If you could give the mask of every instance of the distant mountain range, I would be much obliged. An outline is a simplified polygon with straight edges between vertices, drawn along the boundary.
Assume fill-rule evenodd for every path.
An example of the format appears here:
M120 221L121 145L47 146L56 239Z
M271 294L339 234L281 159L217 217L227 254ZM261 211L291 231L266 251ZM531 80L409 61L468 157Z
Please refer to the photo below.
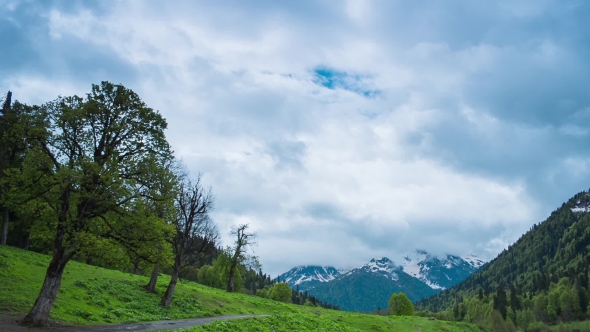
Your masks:
M430 254L423 250L418 250L405 257L402 264L398 265L386 257L371 260L367 263L357 268L350 270L339 270L333 267L311 266L298 266L279 276L280 280L289 284L291 288L306 291L317 298L339 306L342 310L367 312L387 307L387 301L392 293L404 292L413 302L437 293L460 282L484 264L484 261L473 255L462 257L451 255L438 256Z

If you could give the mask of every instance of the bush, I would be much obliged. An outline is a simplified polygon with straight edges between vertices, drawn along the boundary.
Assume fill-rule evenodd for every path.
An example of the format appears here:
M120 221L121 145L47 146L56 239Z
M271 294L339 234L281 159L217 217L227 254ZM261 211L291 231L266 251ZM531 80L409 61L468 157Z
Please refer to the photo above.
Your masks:
M273 300L287 303L291 303L292 301L292 291L290 287L285 283L280 282L282 283L277 283L272 286L269 290L269 295L268 293L269 298Z
M550 332L550 330L547 326L547 325L542 322L533 322L528 326L528 330L526 331L533 332Z
M388 304L392 315L409 315L407 316L413 315L414 311L414 306L408 298L403 292L401 292L392 295L389 300Z

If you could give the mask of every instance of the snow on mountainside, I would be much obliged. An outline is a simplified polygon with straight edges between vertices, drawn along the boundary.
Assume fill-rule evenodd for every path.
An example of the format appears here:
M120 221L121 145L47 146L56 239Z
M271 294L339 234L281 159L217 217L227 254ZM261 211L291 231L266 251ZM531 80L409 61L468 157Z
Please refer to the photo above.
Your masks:
M300 266L294 268L287 272L279 276L280 280L285 282L294 288L298 285L301 291L312 287L319 283L328 282L334 279L340 275L339 271L333 267L311 266Z
M572 212L577 213L583 213L590 212L590 197L586 194L585 197L577 201L575 206L571 209Z
M482 260L478 257L472 254L471 254L461 258L468 263L474 268L478 269L479 268L485 264L485 261Z
M434 290L444 290L460 282L484 264L485 262L474 255L463 257L448 255L437 256L430 254L423 250L417 250L405 257L402 265L397 265L387 257L375 258L362 266L349 270L337 269L333 267L311 266L298 266L279 276L280 280L286 282L294 289L298 287L300 291L305 291L326 283L349 276L364 274L369 274L387 279L394 282L408 282L409 278L413 278Z
M431 288L440 290L448 288L456 284L464 279L485 263L475 255L469 255L463 258L458 256L450 255L436 256L430 254L423 250L416 250L415 252L405 257L402 267L404 272L425 283Z
M413 277L418 279L427 284L430 288L437 289L445 289L436 283L434 283L427 278L427 273L430 268L427 262L431 257L428 253L422 250L416 250L412 255L408 255L404 258L404 262L402 266L403 271Z
M368 273L377 274L395 281L396 281L400 278L396 272L401 272L401 267L394 265L396 264L387 257L383 257L378 259L373 259L367 263L358 268L353 269L349 271L343 275L348 275L356 273L360 271L366 272Z
M402 267L385 257L373 259L367 263L344 274L329 282L319 283L315 286L308 289L308 293L319 299L338 306L343 310L352 311L368 312L387 307L389 297L394 293L404 292L411 301L417 301L423 298L436 294L438 291L431 288L421 281L403 272Z

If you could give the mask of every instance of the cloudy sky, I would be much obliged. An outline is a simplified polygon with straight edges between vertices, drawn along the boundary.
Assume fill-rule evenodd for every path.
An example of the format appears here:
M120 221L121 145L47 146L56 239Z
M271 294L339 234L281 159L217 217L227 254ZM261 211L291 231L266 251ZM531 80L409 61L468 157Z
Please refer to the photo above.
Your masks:
M177 155L194 175L201 172L217 196L215 217L227 245L230 225L248 222L259 237L255 251L267 272L275 275L301 264L329 264L343 269L357 266L376 256L387 256L400 263L400 256L419 247L434 253L475 254L489 260L574 194L590 187L590 4L586 1L403 1L325 0L271 1L22 1L0 0L0 91L12 90L17 100L32 104L50 101L59 95L86 94L92 84L107 80L133 89L149 106L160 111L169 123L167 135Z

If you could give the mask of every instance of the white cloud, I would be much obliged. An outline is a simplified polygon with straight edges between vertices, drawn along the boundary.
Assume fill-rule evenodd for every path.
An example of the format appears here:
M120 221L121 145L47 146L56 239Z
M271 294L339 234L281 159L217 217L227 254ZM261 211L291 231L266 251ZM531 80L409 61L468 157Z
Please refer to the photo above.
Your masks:
M525 47L497 45L490 41L474 40L462 45L434 38L415 39L406 46L391 40L385 32L373 33L382 13L375 2L348 1L345 10L316 15L313 7L298 15L274 7L253 9L207 3L161 3L156 9L143 2L116 2L103 14L87 9L66 12L55 8L46 15L52 44L72 37L95 49L110 51L138 74L125 84L136 91L151 107L159 109L169 122L168 137L174 149L193 173L203 172L205 184L213 186L218 200L214 215L228 244L229 225L247 222L259 233L257 252L269 273L278 274L294 265L312 263L351 267L376 256L395 256L416 248L460 254L475 253L490 259L549 210L540 206L521 173L516 178L491 171L463 167L460 157L518 155L554 133L546 128L510 122L490 110L470 104L466 92L477 76L498 71L506 60L535 59L553 64L562 60L562 46L536 39ZM0 86L16 87L18 100L34 103L50 100L61 94L84 94L94 82L21 75L10 75ZM313 69L320 66L362 77L363 87L381 92L372 99L344 89L329 89L314 83ZM456 143L473 146L458 155L455 146L441 146L441 130L452 136L455 129L474 141ZM541 15L535 8L507 4L507 10L517 16ZM571 167L577 169L587 162L568 158ZM578 133L588 129L564 126L562 130ZM395 26L397 30L408 29L408 38L414 36L407 26Z

